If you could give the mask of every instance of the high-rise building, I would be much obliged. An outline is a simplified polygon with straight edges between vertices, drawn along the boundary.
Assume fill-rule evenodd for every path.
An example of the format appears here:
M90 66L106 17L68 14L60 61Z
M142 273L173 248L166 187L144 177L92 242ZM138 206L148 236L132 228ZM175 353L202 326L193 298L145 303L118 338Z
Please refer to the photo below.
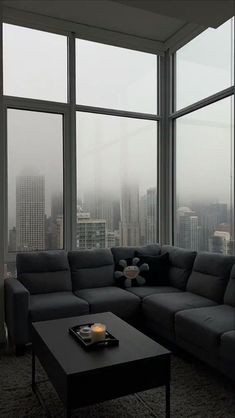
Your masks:
M77 216L77 246L79 249L106 248L106 221L103 219L92 219L88 213L79 212Z
M192 210L186 207L178 208L177 219L178 226L177 230L178 232L177 241L177 245L183 248L197 250L199 249L199 231L200 231L199 227L198 218Z
M56 222L58 215L60 218L63 214L63 194L58 192L52 195L51 204L51 217L54 222Z
M147 208L147 222L146 229L147 237L146 243L149 244L156 243L157 241L157 191L156 187L152 187L147 190L147 202L146 200Z
M230 237L230 233L225 231L215 231L213 236L209 241L209 249L212 253L213 252L224 254L228 254L229 252Z
M23 175L17 177L16 182L16 251L26 251L41 250L45 249L45 180L44 176L36 175Z
M8 250L10 251L14 251L12 252L16 251L16 227L13 227L13 228L9 230L9 241Z
M137 184L131 183L127 183L122 185L121 190L121 200L120 204L121 210L121 219L119 228L120 230L120 246L138 246L140 243L140 234L139 211L139 188Z

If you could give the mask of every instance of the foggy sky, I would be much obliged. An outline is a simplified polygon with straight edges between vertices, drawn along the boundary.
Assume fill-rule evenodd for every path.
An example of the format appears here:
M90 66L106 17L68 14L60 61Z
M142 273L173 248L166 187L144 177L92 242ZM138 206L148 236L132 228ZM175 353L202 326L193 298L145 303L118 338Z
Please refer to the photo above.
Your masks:
M156 185L157 167L156 122L91 114L79 113L77 119L77 177L78 189L81 194L95 186L107 191L120 192L120 179L124 178L130 182L138 180L142 194L148 188ZM86 41L76 41L77 59L77 102L82 104L142 112L156 113L157 69L155 55L117 48ZM231 142L231 123L233 112L230 99L226 99L211 106L179 119L177 123L177 194L188 199L208 199L227 202L229 198ZM66 75L67 71L66 56L66 37L8 25L4 25L4 94L66 102ZM9 226L15 225L15 178L26 167L30 166L39 174L45 175L47 214L50 210L50 199L53 192L62 189L62 116L56 115L16 110L9 110L8 123L9 218ZM177 69L178 92L177 99L178 106L185 106L219 90L230 86L232 81L231 30L228 22L216 31L211 28L177 53L179 62Z

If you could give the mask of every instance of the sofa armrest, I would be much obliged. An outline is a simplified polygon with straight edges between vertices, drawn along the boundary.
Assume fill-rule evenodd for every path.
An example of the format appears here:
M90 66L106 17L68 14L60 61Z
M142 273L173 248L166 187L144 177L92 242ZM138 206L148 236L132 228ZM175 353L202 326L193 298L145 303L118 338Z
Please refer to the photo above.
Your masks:
M26 344L29 340L29 327L28 323L29 307L29 291L23 286L19 280L10 278L4 280L5 298L5 319L9 334L13 341L17 345L21 345Z

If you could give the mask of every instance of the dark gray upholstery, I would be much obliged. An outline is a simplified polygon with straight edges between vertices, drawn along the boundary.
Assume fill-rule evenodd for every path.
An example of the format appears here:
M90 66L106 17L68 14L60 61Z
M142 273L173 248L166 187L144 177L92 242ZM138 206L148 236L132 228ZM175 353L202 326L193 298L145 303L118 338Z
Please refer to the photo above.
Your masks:
M221 335L221 340L220 355L222 358L226 360L230 360L235 366L235 329L232 330L225 333Z
M30 303L29 310L30 318L33 322L60 318L67 317L78 316L86 314L89 314L89 306L87 302L77 297L71 292L59 292L54 293L42 294L35 295L31 295L30 299Z
M134 316L138 313L140 306L140 299L136 296L130 293L123 289L113 286L106 286L108 287L99 288L85 289L74 292L80 298L85 300L90 304L90 313L97 313L101 312L110 311L120 317L124 319L128 319Z
M220 339L221 334L232 329L235 329L235 308L225 305L217 305L217 306L198 308L200 309L192 309L176 313L175 318L175 324L176 342L178 337L182 338L192 344L200 347L209 352L212 350L219 351Z
M175 321L175 314L179 311L196 308L198 307L211 306L215 305L215 302L200 296L187 292L179 292L175 293L155 294L144 298L142 304L142 311L144 318L145 323L150 320L157 333L171 340L174 339L175 335L174 327Z
M179 292L180 292L180 290L174 287L166 286L143 286L139 287L131 287L126 290L136 295L141 298L143 298L152 294L166 293Z
M228 282L224 296L224 303L231 306L235 307L235 265L234 265L231 271L229 282Z
M169 260L170 264L169 271L169 281L170 285L182 290L185 290L188 278L191 272L194 261L196 256L196 252L183 249L168 245L163 245L161 249L162 254L169 253Z
M30 294L48 293L52 292L71 291L72 289L70 271L66 252L61 250L62 251L45 251L41 252L19 253L16 258L17 277L25 287L29 290Z
M122 259L133 258L135 255L135 251L141 252L143 255L154 256L159 255L161 252L161 248L159 244L153 244L144 246L128 247L115 247L111 248L112 253L114 258L114 263L116 264Z
M221 304L224 294L226 285L228 281L230 272L233 264L235 263L235 257L231 256L227 256L220 254L212 253L208 253L199 253L196 257L193 267L193 269L188 281L187 286L187 291L192 292L201 296L208 298L217 302Z
M221 337L220 356L219 367L220 371L230 378L235 381L235 330L233 330L223 334Z
M29 301L30 295L28 290L16 279L9 278L4 280L5 298L5 320L7 324L9 334L16 345L24 344L28 341L29 337L28 328L28 319Z
M86 250L72 251L68 253L68 257L71 270L72 284L74 291L81 289L93 288L107 286L111 286L115 284L114 275L114 263L112 254L110 249L95 249L93 250Z

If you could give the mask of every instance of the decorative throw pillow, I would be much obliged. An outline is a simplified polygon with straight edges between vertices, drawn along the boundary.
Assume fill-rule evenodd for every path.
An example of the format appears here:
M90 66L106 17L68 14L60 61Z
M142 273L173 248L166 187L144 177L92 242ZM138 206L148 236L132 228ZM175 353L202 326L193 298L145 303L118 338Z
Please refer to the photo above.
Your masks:
M144 272L143 275L146 281L147 286L148 285L168 285L169 283L168 275L169 269L169 254L167 253L160 255L152 256L148 256L140 252L136 251L134 255L140 259L139 263L147 263L149 267L148 271Z
M118 283L121 287L128 288L132 286L140 286L144 285L146 281L144 277L143 276L143 271L147 272L149 268L147 263L140 263L140 259L138 257L134 257L134 258L123 259L119 261L118 265L116 266L116 270L114 274L115 277Z

